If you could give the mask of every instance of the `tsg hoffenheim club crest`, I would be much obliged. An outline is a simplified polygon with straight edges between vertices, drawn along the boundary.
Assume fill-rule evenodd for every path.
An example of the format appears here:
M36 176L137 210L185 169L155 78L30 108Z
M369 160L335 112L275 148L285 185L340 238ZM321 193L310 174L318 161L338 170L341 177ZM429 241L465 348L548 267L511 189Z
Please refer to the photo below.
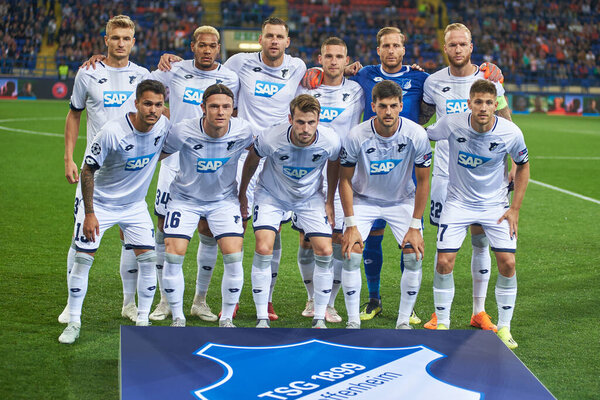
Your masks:
M404 398L429 400L433 398L456 399L482 399L484 394L461 388L440 380L429 373L431 363L446 356L423 345L410 347L386 348L360 347L344 345L314 339L303 342L285 345L257 347L228 345L208 343L194 353L212 360L223 366L223 376L213 384L191 392L199 399L237 399L242 392L245 399L276 399L280 400L295 399L400 399Z

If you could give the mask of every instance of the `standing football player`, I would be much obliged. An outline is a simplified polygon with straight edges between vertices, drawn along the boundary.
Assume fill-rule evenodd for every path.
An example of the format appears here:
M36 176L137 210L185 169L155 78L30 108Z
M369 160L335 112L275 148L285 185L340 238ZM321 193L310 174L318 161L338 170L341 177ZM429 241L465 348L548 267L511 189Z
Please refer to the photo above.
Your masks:
M76 75L70 105L65 124L65 175L69 183L78 183L76 192L74 212L75 216L83 205L77 164L73 161L73 154L79 133L80 121L83 110L87 110L87 142L86 151L90 149L91 144L103 125L108 121L122 115L127 111L135 110L133 103L137 84L149 73L148 70L129 61L129 56L135 41L135 25L128 16L118 15L108 20L104 40L107 47L108 57L94 70L80 69ZM123 284L123 299L122 316L135 321L137 317L135 297L138 275L138 267L134 252L125 246L123 232L120 239L123 244L120 263L120 272ZM76 244L73 240L67 256L67 281L72 270L75 260ZM68 304L58 318L59 322L65 323L69 322Z
M353 129L345 139L342 151L339 190L345 218L342 252L345 259L342 276L342 282L348 315L347 329L360 329L359 313L361 282L360 268L363 246L363 238L367 236L377 220L382 219L388 223L398 243L404 251L404 269L401 280L401 294L396 329L411 329L409 321L420 288L424 250L424 243L421 232L421 219L426 205L429 188L429 167L431 163L431 149L424 128L399 115L403 108L401 87L393 81L383 80L372 89L372 111L376 113L376 117L362 123ZM413 168L415 169L416 185L412 178Z
M495 290L498 309L497 335L512 350L518 345L509 331L517 294L517 283L515 267L515 256L519 213L529 179L528 153L521 130L512 122L494 115L498 105L496 88L493 83L478 79L470 88L468 104L470 112L460 113L443 116L434 126L428 128L428 135L431 140L447 140L449 147L449 175L447 197L440 217L437 241L437 263L434 278L434 301L437 319L437 330L450 328L450 311L454 294L453 270L457 252L460 248L470 225L481 224L495 254L499 272ZM506 190L508 183L508 155L516 162L513 199L510 207Z
M333 220L333 201L338 180L340 141L338 136L332 129L318 126L320 106L316 98L302 93L289 104L289 123L280 124L263 131L256 139L244 164L240 186L240 205L243 217L247 216L249 203L246 194L249 183L263 157L266 161L258 179L252 210L256 242L252 270L252 290L257 312L257 328L269 328L268 297L271 278L270 267L273 254L273 245L282 219L287 211L292 211L295 225L309 237L315 255L314 284L314 316L312 326L316 328L325 328L325 312L330 296L333 278L331 263L333 251L331 237ZM327 166L328 187L326 200L323 193L323 170Z
M364 107L364 94L359 84L343 77L344 70L349 60L346 43L342 39L335 37L331 37L322 42L319 62L323 68L323 81L319 87L311 90L300 87L298 93L310 94L319 101L321 108L319 120L320 126L330 127L338 133L342 140L352 128L359 123ZM327 322L338 323L342 320L335 308L335 300L341 285L341 279L343 260L341 252L341 244L343 220L343 212L337 189L334 202L335 210L335 221L332 238L333 246L333 258L332 265L334 273L332 290L325 316ZM298 264L308 295L308 300L301 315L312 318L314 314L314 287L312 279L315 265L314 253L310 245L310 241L300 231L300 242L298 252Z
M236 174L240 155L252 144L254 135L250 124L243 120L231 117L234 107L234 94L225 84L214 84L204 90L201 105L203 116L185 120L174 125L165 144L164 153L178 153L180 167L170 187L171 199L167 207L164 226L166 251L162 285L173 314L172 326L183 327L186 321L183 311L184 280L182 266L189 242L201 219L205 219L223 254L224 270L221 290L222 296L222 309L219 327L234 327L232 320L235 307L238 302L243 284L242 249L244 231L237 194Z
M87 290L89 272L104 232L116 224L123 230L125 244L134 251L140 273L137 281L138 301L136 326L149 326L148 318L156 287L156 278L153 223L148 211L145 198L169 128L168 119L162 115L164 106L165 88L159 81L146 80L137 85L135 104L137 112L126 112L105 124L95 137L86 151L81 176L82 201L77 211L73 237L76 250L73 267L68 280L69 296L68 305L69 323L57 340L62 343L71 344L79 337L81 325L81 310Z
M444 50L448 58L449 66L440 70L428 77L425 82L423 100L421 107L420 124L426 124L434 112L438 120L444 115L469 112L468 103L470 86L477 80L484 78L484 73L478 66L471 63L473 44L470 30L463 24L456 23L446 26ZM486 330L496 330L496 326L491 321L489 316L485 311L485 303L491 268L491 259L489 251L489 242L481 226L474 225L470 226L472 250L471 267L473 286L473 311L470 325ZM431 187L430 223L439 228L439 220L446 197L448 182L448 141L440 140L435 143L435 156ZM511 121L510 112L501 83L495 83L499 104L495 113ZM423 326L428 329L436 329L437 325L436 313L433 313L431 320ZM508 177L511 182L514 178L515 164L511 169L513 176ZM434 291L440 290L434 286Z

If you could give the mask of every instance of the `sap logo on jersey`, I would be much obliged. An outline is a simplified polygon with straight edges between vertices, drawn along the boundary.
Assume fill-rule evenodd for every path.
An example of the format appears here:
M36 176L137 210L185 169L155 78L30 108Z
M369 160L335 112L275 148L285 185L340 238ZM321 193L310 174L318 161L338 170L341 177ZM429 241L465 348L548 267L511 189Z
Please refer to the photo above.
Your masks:
M291 167L285 167L284 165L283 170L283 174L291 178L298 180L310 173L314 168Z
M460 151L458 155L458 164L466 168L473 169L485 163L491 159L488 158Z
M104 107L119 107L126 102L133 92L134 91L105 91L103 94Z
M202 97L204 92L203 90L195 89L197 88L186 87L184 91L183 98L183 102L186 103L196 105L200 105L202 102Z
M387 174L395 168L403 159L388 159L390 160L372 161L370 163L370 175L378 175Z
M346 109L340 108L327 107L323 107L321 108L320 117L320 122L331 122L345 110Z
M223 166L230 158L197 158L197 172L202 173L211 173L215 172Z
M285 86L285 84L282 84L271 82L257 80L255 84L255 96L266 97L271 97L275 94Z
M135 171L143 169L146 165L148 165L155 154L154 152L153 154L137 157L128 159L125 165L125 170L130 171Z
M450 114L463 113L467 111L468 109L467 99L455 99L453 100L446 100L446 114Z

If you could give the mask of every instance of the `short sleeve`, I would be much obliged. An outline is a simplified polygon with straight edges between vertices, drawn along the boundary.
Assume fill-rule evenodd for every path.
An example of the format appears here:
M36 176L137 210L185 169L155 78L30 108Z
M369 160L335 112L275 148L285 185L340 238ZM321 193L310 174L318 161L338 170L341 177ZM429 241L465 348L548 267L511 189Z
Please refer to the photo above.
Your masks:
M116 149L116 142L110 133L110 128L107 123L96 136L90 146L86 151L84 159L85 164L89 166L93 171L101 168L107 156Z
M352 130L350 133L343 141L340 152L340 161L342 166L349 167L353 167L357 164L358 156L359 146L356 140L353 140L354 136Z
M509 147L509 152L514 162L518 165L522 165L528 163L528 150L526 146L522 132L519 130L515 135L514 139Z
M435 100L433 97L432 83L432 78L428 77L424 82L423 91L423 101L428 104L430 105L434 105L435 104Z
M80 69L77 73L75 78L72 95L70 101L70 108L75 111L81 111L86 108L87 92L88 80L83 69Z
M451 132L448 125L448 116L442 116L436 123L427 127L427 135L430 140L437 141L442 140L446 140L450 137Z
M185 141L185 137L182 133L184 121L171 126L162 150L164 153L171 154L181 150Z
M419 127L419 135L415 139L415 161L414 163L416 168L427 168L431 166L432 157L432 153L430 144L425 131L423 128Z

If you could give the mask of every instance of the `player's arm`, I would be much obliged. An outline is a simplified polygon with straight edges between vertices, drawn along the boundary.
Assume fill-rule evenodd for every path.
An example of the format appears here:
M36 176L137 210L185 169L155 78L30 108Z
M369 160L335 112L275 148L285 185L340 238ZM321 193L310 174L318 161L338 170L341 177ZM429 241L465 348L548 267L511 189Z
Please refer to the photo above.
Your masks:
M424 241L420 230L421 226L421 222L427 201L429 192L429 177L430 167L416 165L415 172L416 179L417 181L413 214L411 223L407 233L403 240L402 245L403 249L409 242L416 254L417 261L423 258L424 254Z
M258 166L261 158L258 154L253 146L251 146L242 169L242 173L239 190L239 194L238 194L242 216L246 220L249 216L247 211L248 209L248 201L246 195L249 183L252 177L255 173Z
M81 175L81 187L84 205L85 217L83 227L83 233L88 240L95 242L95 238L99 233L99 224L94 212L93 196L94 188L94 174L96 169L91 167L87 164L84 164Z
M508 102L505 95L498 97L498 107L495 114L510 121L512 121L511 115L511 111L508 105ZM511 166L509 172L508 178L509 184L514 182L516 170L516 163L511 159Z
M419 119L418 123L421 125L425 125L431 118L435 113L436 109L435 105L432 105L422 101L420 107Z
M341 202L345 218L345 230L342 239L342 254L344 258L350 259L350 254L354 246L358 245L361 252L364 247L362 239L354 221L353 198L353 191L351 182L355 171L355 165L343 165L340 167L339 180L339 190Z
M339 159L334 161L329 160L327 164L327 189L326 210L326 214L329 220L329 222L334 228L335 218L334 207L334 203L335 193L338 185L339 177L340 164Z
M525 164L516 165L514 192L510 207L498 221L500 223L506 219L509 224L509 230L511 238L517 237L518 223L519 213L529 180L530 174L530 169L529 162L523 163Z
M159 157L159 161L161 161L169 156L173 155L171 154L173 153L169 153L162 151Z
M94 55L93 55L80 66L79 69L85 68L87 71L90 67L95 70L96 68L96 63L104 61L107 57L105 55L101 54L96 54Z
M78 167L73 160L73 155L78 137L82 110L76 110L70 109L67 115L65 125L65 151L64 155L65 171L65 175L68 182L72 184L79 181Z

